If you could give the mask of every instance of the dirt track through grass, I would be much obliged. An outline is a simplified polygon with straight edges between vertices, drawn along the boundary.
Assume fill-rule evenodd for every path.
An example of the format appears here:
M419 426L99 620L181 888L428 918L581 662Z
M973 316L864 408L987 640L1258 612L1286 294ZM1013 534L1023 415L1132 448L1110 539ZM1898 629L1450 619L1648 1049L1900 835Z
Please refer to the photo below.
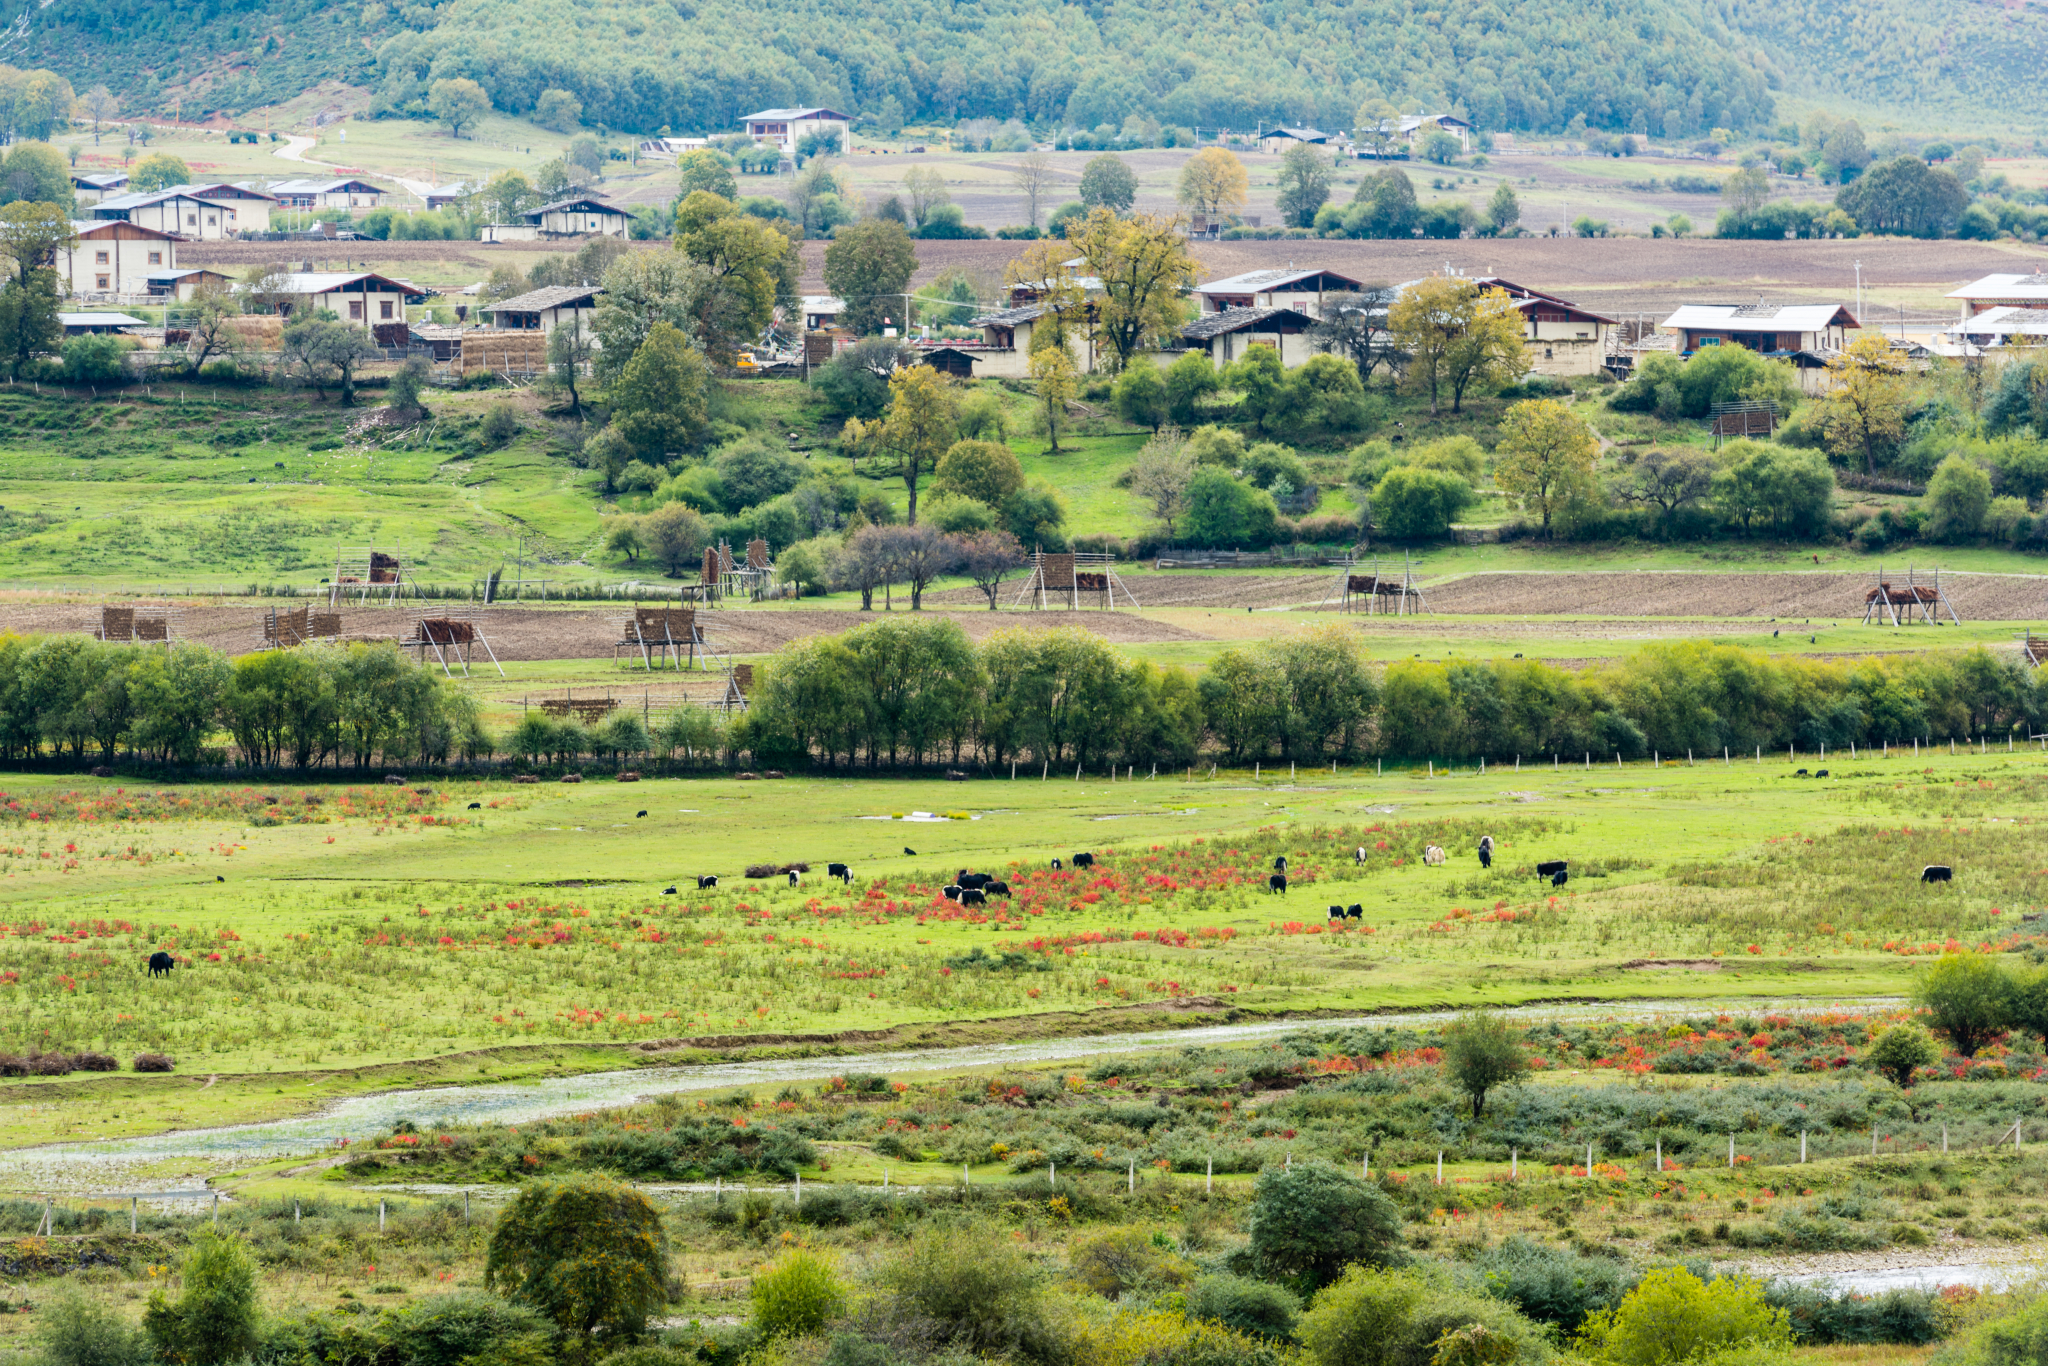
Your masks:
M1875 572L1710 574L1660 571L1614 573L1483 573L1426 589L1429 607L1438 614L1615 616L1861 620L1866 593L1875 585ZM1944 573L1940 582L1962 620L2038 620L2048 615L2048 577ZM1908 581L1904 564L1886 570L1885 579L1901 589ZM1924 585L1933 582L1930 569L1916 569L1913 582Z

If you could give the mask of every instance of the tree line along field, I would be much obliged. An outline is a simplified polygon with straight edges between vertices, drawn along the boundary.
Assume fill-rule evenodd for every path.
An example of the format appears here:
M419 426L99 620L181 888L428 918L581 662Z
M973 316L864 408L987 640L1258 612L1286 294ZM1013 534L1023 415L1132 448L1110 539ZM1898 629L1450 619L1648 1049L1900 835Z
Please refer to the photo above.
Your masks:
M2040 756L1898 756L1837 766L1819 790L1779 754L1762 764L1363 772L1105 782L1100 774L965 785L863 780L686 780L539 788L450 781L427 797L394 789L291 788L124 790L119 782L23 779L0 807L15 833L0 861L11 1004L0 1052L23 1058L64 1048L112 1054L122 1073L0 1081L23 1099L62 1093L66 1137L144 1133L192 1105L223 1118L285 1113L407 1062L467 1054L602 1067L649 1040L670 1051L890 1029L907 1039L976 1019L1013 1018L1023 1030L1090 1031L1089 1019L1185 1021L1535 999L1870 995L1901 992L1916 967L1945 948L2026 945L2039 896L2034 814L2041 801ZM938 887L963 865L1007 877L1015 895L976 909L940 897ZM811 862L802 886L742 875L748 862ZM173 1056L177 1077L130 1077L127 1060L145 1050ZM1555 889L1531 870L1544 858L1569 859L1573 878ZM168 978L146 977L142 960L159 949L180 961ZM1493 869L1482 872L1471 850L1482 832L1499 842ZM1274 857L1290 859L1288 893L1265 889ZM1953 884L1922 887L1921 865L1956 867ZM1048 867L1082 849L1099 856L1087 873ZM199 1099L178 1078L204 1071L223 1078ZM49 1122L16 1110L7 1130L21 1136ZM850 886L820 877L831 859L853 865ZM1331 902L1362 909L1339 930L1324 915ZM1432 841L1451 853L1445 868L1420 861Z

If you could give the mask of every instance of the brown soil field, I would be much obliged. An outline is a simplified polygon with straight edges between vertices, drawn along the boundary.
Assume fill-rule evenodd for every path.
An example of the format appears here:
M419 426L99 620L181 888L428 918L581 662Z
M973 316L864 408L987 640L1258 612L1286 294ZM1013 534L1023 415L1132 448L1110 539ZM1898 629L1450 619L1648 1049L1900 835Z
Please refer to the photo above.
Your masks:
M1873 577L1868 574L1816 573L1707 574L1660 571L1576 574L1514 573L1477 574L1425 590L1433 613L1468 615L1730 618L1861 620ZM1965 621L2030 621L2048 616L2048 578L2012 575L1951 573L1942 575L1942 585L1957 614ZM1905 585L1904 569L1888 577L1897 588Z
M1311 606L1320 603L1334 582L1335 570L1301 574L1259 574L1157 571L1119 569L1119 578L1142 607L1277 608ZM979 589L965 588L927 594L927 601L946 605L987 604ZM997 600L1006 612L1024 589L1022 578L1006 583ZM1083 595L1082 615L1092 618L1105 614L1098 608L1090 608L1089 599L1100 595ZM1121 593L1117 603L1128 611Z
M492 609L483 623L487 640L500 661L581 660L603 658L621 638L625 609L558 609L509 607ZM708 641L718 650L743 655L765 654L798 639L841 632L868 621L908 615L907 610L863 614L849 611L730 608L705 611L701 624ZM1207 639L1198 631L1125 613L1053 612L1022 614L940 610L919 615L955 619L970 638L980 639L994 630L1022 626L1044 629L1077 624L1117 644L1146 644ZM183 608L178 635L235 656L261 649L263 607L208 604ZM26 633L83 633L97 628L100 608L91 604L12 606L0 611L0 621L8 630ZM400 607L343 609L343 638L400 641L410 634L416 618L440 614L438 604L409 604Z

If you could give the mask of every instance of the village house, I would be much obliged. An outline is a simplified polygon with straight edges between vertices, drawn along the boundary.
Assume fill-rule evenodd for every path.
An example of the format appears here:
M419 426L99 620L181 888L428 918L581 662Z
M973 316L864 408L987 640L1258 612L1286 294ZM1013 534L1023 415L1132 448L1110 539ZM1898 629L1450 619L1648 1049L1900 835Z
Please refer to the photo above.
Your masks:
M594 348L597 344L594 321L598 298L604 292L599 286L547 286L480 308L478 314L490 317L492 327L504 330L536 330L547 334L566 326L589 339Z
M1985 309L1941 330L1930 339L1929 349L1935 354L1953 357L1972 357L2010 346L2038 347L2048 342L2048 306L2003 305Z
M278 311L288 316L323 309L331 310L339 320L371 330L383 325L406 322L406 305L424 303L426 292L411 284L372 272L296 272L272 278L265 291L283 297Z
M1266 307L1234 308L1201 315L1181 329L1179 336L1187 350L1206 350L1218 370L1260 346L1273 347L1278 353L1284 368L1292 369L1304 364L1318 352L1306 334L1317 320L1296 307Z
M741 122L746 134L756 142L779 147L784 156L793 158L798 141L814 132L836 132L844 150L850 152L852 145L849 116L824 108L788 108L764 110L744 116Z
M186 187L175 187L153 192L108 197L91 206L91 216L98 220L128 222L195 240L221 240L234 236L238 230L235 206L198 198Z
M1846 331L1860 329L1860 325L1844 306L1823 304L1793 305L1764 304L1761 300L1754 304L1702 304L1682 306L1660 324L1660 330L1675 335L1679 353L1689 356L1705 346L1740 345L1768 356L1804 359L1805 363L1823 362L1827 354L1847 347Z
M557 201L523 215L535 227L541 239L594 235L604 235L623 239L629 236L631 214L624 208L592 196L578 196Z
M674 162L688 152L700 149L708 145L708 139L661 136L643 139L637 145L635 156L641 160L664 161Z
M1328 143L1332 135L1313 128L1302 128L1282 126L1260 131L1257 135L1260 151L1268 153L1282 153L1297 145L1324 145Z
M2048 273L1999 273L1985 276L1949 293L1946 297L1960 301L1960 322L1969 323L1976 315L2002 308L2030 310L2048 309Z
M180 239L174 234L121 219L73 222L74 241L56 251L53 267L71 294L84 298L100 295L143 294L149 273L176 267L176 244Z
M1462 154L1469 154L1472 130L1471 123L1446 113L1402 115L1390 125L1378 125L1380 133L1390 136L1391 146L1390 155L1407 157L1415 154L1422 140L1435 131L1443 131L1459 139ZM1361 144L1354 154L1361 159L1374 159L1374 154L1369 146Z
M1322 268L1297 269L1291 268L1249 272L1196 286L1192 291L1203 314L1221 312L1229 309L1289 307L1320 318L1325 294L1356 291L1363 287L1359 280Z
M279 205L276 197L251 186L222 183L181 185L170 188L206 202L218 203L231 208L235 214L235 229L242 234L263 233L271 230L271 211Z
M439 187L429 189L422 198L427 212L437 212L457 205L477 188L466 181L458 181Z
M835 327L846 308L844 300L836 296L818 295L801 296L801 305L805 331L815 331Z
M281 204L287 207L305 210L339 209L344 210L366 210L381 207L387 191L368 182L350 178L324 180L296 179L273 182L268 187L269 193Z
M191 268L180 270L153 271L144 277L147 293L167 301L188 302L200 291L209 289L231 290L236 282L226 274L201 268Z
M968 347L982 364L977 373L982 377L1022 378L1028 375L1033 331L1052 310L1051 304L1032 302L971 318L966 325L983 329L983 341L979 347ZM1090 316L1069 329L1069 344L1077 369L1086 374L1094 371L1099 357L1092 333L1092 307Z
M75 200L82 205L96 204L108 197L123 194L129 183L129 176L124 172L73 172L70 176Z

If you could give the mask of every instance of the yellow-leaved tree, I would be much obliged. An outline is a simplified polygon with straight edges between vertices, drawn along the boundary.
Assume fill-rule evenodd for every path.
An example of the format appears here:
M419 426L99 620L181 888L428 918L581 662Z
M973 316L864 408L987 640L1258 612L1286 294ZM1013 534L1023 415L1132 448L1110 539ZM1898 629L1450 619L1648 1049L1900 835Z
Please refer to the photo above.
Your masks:
M1240 213L1248 202L1248 174L1243 164L1234 154L1220 147L1211 147L1198 152L1184 164L1178 188L1178 200L1194 212L1210 216L1231 216Z
M1526 372L1525 324L1512 299L1502 289L1483 289L1471 279L1433 275L1404 288L1388 311L1388 329L1395 347L1410 357L1402 379L1412 390L1429 394L1432 417L1437 414L1441 392L1448 388L1453 397L1452 412L1461 411L1463 395L1472 387L1499 387L1513 382Z
M1879 332L1867 332L1829 360L1830 387L1818 402L1821 424L1830 452L1842 456L1862 455L1867 473L1874 473L1879 453L1887 453L1904 434L1907 400L1904 365L1893 356L1889 341Z
M847 421L841 443L859 454L892 458L905 483L908 496L906 524L916 525L920 478L935 467L958 437L958 416L954 396L946 378L928 365L898 367L889 378L890 402L882 417L872 422Z
M1103 285L1095 304L1097 334L1109 352L1115 369L1122 370L1138 352L1175 333L1185 320L1181 295L1197 281L1198 272L1179 216L1140 214L1124 216L1100 206L1080 222L1068 224L1068 242Z
M1599 444L1590 429L1565 404L1552 400L1531 400L1512 405L1504 417L1495 456L1494 481L1499 488L1540 510L1545 536L1549 536L1555 511L1591 492Z

